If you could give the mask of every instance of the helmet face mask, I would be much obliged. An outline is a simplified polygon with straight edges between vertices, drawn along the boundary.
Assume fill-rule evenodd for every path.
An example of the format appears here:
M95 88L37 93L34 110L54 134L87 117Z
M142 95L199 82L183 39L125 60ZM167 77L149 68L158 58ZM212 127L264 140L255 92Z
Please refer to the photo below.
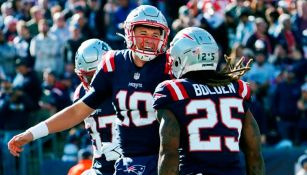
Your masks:
M109 50L111 50L110 46L106 43L100 40L96 39L90 39L83 42L78 49L75 59L75 71L76 73L79 77L84 87L88 89L91 80L96 71L97 67L99 63L102 59L102 56Z
M170 31L167 25L166 19L160 11L155 7L147 5L142 5L131 11L124 23L125 33L125 37L127 45L127 48L132 50L141 60L145 61L149 61L153 59L166 51L167 39ZM137 26L141 26L151 28L158 28L162 31L159 38L147 37L149 36L143 37L143 46L148 39L157 41L157 43L153 50L144 50L137 47L137 41L142 36L136 36L134 31Z
M216 70L218 62L219 56L219 52L218 46L212 35L203 29L196 27L190 27L184 29L177 33L170 45L170 54L173 59L172 68L173 75L177 78L181 78L185 74L192 71L207 70Z

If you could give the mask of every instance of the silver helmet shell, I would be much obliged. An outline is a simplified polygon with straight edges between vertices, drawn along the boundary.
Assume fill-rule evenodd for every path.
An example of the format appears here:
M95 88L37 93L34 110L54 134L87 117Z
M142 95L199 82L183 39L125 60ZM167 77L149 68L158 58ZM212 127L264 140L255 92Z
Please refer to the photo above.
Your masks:
M188 27L178 32L172 41L170 45L170 55L173 59L172 65L172 69L173 75L177 78L181 78L185 74L192 71L207 70L216 70L218 62L219 56L219 49L217 44L215 40L212 35L205 30L197 27Z
M91 39L84 41L79 47L76 53L75 60L75 71L76 73L79 77L84 85L87 86L91 82L88 82L87 77L92 77L96 71L99 62L101 62L103 54L104 54L109 50L111 50L111 47L106 43L98 39Z
M127 44L127 48L132 50L141 60L145 61L149 61L153 59L166 51L167 41L170 31L168 27L167 22L164 16L156 7L148 5L140 5L129 13L124 23L125 33L125 39ZM155 27L162 29L162 33L157 48L156 47L154 51L146 51L139 49L136 45L136 41L134 33L134 27L138 25L141 25Z

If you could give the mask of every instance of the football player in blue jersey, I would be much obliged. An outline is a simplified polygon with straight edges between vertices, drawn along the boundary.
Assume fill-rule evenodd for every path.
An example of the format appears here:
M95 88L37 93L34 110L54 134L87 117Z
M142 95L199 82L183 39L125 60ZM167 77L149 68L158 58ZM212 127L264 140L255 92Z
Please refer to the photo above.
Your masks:
M116 116L114 108L112 104L111 97L102 103L93 113L84 120L85 127L89 134L92 141L93 149L93 162L92 169L97 173L95 174L112 175L114 172L114 166L115 162L121 155L121 150L118 144L117 132L116 128L115 123ZM100 63L102 59L102 55L111 50L110 46L106 43L100 40L96 39L90 39L83 42L78 49L75 60L75 71L81 80L81 84L76 88L74 95L74 102L76 102L85 95L86 91L88 91L90 87L89 83L90 83L99 63Z
M170 59L165 55L167 41L169 30L166 20L162 13L155 7L147 5L141 5L130 12L124 24L127 49L115 51L108 51L104 56L99 69L94 76L89 91L77 102L54 115L45 121L12 138L8 145L10 150L13 155L18 156L22 150L22 146L31 141L51 133L60 131L81 121L84 117L89 115L106 99L111 98L116 110L119 135L119 143L122 150L123 157L117 160L115 167L115 174L122 174L157 175L157 164L159 148L159 126L153 106L153 93L157 85L161 82L170 78Z
M249 68L250 61L244 66L241 59L235 67L228 64L225 70L218 72L216 71L218 62L218 47L213 37L205 30L195 27L190 27L180 31L174 38L170 46L170 55L173 59L172 68L172 72L177 79L164 81L157 86L154 95L154 108L157 109L158 117L161 123L159 132L161 140L158 167L158 174L161 175L189 174L194 175L226 175L264 175L264 163L261 151L260 133L256 122L250 111L250 89L246 82L241 81L239 77L245 73ZM245 158L245 170L242 165L239 154L241 150L244 154ZM229 64L230 60L225 59Z

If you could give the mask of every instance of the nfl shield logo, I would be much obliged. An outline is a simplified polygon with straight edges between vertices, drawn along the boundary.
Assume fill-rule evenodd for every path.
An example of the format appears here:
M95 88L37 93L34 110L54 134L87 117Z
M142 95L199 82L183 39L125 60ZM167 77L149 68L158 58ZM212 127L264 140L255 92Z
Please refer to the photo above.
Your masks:
M136 72L135 74L134 72L134 79L137 80L140 78L140 73Z

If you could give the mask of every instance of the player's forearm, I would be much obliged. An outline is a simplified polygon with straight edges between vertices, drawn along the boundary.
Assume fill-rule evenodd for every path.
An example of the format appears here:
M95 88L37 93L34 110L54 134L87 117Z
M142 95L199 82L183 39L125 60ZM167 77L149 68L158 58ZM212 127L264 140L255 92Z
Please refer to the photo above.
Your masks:
M179 160L179 156L177 151L175 152L160 152L158 164L158 175L178 175Z
M73 127L83 121L86 117L90 115L93 110L91 108L84 106L86 104L82 103L82 104L78 102L78 103L72 105L62 110L55 114L51 117L45 121L48 127L49 134L50 133L54 133L63 131Z
M265 175L265 167L263 158L261 154L262 153L256 153L250 152L245 154L246 164L246 169L247 175Z

